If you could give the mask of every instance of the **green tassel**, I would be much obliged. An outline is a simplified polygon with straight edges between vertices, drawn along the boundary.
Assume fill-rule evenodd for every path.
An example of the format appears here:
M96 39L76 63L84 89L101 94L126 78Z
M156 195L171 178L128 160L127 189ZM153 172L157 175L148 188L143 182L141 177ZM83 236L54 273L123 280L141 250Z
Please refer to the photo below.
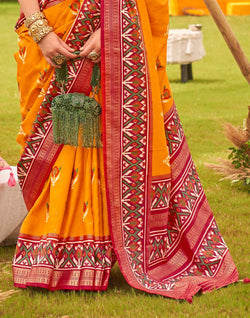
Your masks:
M56 76L56 80L60 87L63 87L64 90L66 83L67 85L68 77L68 72L67 61L65 61L61 66L60 68L56 68L55 71ZM73 53L78 55L81 52L79 51L74 51Z
M100 78L100 68L98 64L94 64L92 74L91 81L91 85L93 88L99 86Z
M53 136L55 144L61 144L77 146L79 144L84 147L89 148L97 147L98 148L102 147L100 127L100 122L101 106L95 99L79 93L71 93L69 94L64 94L56 96L53 100L51 105L53 121Z
M64 88L64 87L68 80L68 71L67 64L66 62L61 65L61 68L57 68L56 71L56 80L59 85Z
M52 112L53 134L53 139L56 144L61 144L77 146L80 145L87 148L97 147L98 148L102 147L100 127L100 122L101 106L93 97L89 97L81 93L70 93L56 96L52 101L51 106ZM68 79L68 71L66 61L60 68L56 69L56 79L63 89ZM100 80L100 69L98 65L94 63L91 81L92 90L94 95L98 92Z

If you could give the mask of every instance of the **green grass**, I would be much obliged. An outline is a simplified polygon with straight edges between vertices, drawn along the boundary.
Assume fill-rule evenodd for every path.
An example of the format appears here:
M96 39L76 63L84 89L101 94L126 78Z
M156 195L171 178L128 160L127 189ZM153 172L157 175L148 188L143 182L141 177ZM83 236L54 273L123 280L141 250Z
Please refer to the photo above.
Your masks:
M250 99L250 93L249 86L245 80L211 17L175 17L170 20L171 28L186 28L188 24L199 23L203 25L204 44L206 52L206 57L200 61L193 63L193 70L194 80L184 84L180 82L180 65L169 65L167 69L175 99L188 141L189 145L210 204L213 210L220 229L228 245L239 272L241 279L250 276L249 251L249 213L250 199L249 195L243 186L233 186L227 181L219 181L220 177L204 167L204 162L211 162L218 157L227 157L226 151L230 144L223 135L220 123L226 120L237 126L242 126L243 120L247 115L247 109ZM55 318L65 316L72 318L86 317L153 317L250 317L249 302L249 286L241 283L232 285L211 293L195 297L192 305L182 301L178 301L148 294L135 290L128 286L117 265L112 270L109 290L103 293L81 292L51 292L34 289L22 290L0 304L0 317L48 317ZM15 140L18 130L20 120L15 70L16 67L13 54L17 48L16 38L13 27L17 18L19 9L17 3L0 3L0 45L1 49L0 70L0 154L11 164L16 164L19 157L19 148ZM0 247L0 290L4 291L13 289L11 270L11 259L14 251L13 247ZM250 57L249 33L250 25L250 16L243 17L228 17L229 22L247 56Z
M19 113L18 94L16 79L16 63L13 55L17 48L17 36L14 31L14 27L18 16L19 9L17 3L0 3L0 22L1 28L0 45L1 49L0 54L1 58L0 59L0 155L7 160L8 160L9 164L15 165L18 160L20 147L18 145L15 141L15 139L19 129L19 125L21 117Z

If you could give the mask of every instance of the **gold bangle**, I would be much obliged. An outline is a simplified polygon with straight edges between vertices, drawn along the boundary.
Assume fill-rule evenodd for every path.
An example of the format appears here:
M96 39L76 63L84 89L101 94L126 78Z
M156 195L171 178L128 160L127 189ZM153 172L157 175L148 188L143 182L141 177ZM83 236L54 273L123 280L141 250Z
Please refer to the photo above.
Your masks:
M29 32L35 42L38 43L49 33L54 30L53 29L53 28L49 26L47 20L45 19L40 19L34 22L33 22L29 29Z
M44 13L42 12L37 12L33 14L32 14L27 18L26 19L24 23L25 27L29 28L32 24L38 20L42 19L46 19Z

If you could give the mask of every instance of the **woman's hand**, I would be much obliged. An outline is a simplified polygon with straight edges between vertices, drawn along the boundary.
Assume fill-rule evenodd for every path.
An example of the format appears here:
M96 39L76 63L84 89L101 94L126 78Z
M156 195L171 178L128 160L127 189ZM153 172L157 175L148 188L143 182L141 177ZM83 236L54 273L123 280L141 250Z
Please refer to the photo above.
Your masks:
M59 37L53 32L49 32L38 44L43 54L47 61L51 66L56 68L60 68L60 66L56 65L53 61L54 57L60 54L64 56L68 59L73 59L77 57L77 55L72 53L75 51L75 50L69 46Z
M95 31L92 34L86 42L82 48L80 48L80 52L79 56L84 57L88 57L88 55L92 52L94 52L98 54L100 56L96 59L91 61L94 61L92 62L96 63L100 62L101 58L101 30L100 28Z

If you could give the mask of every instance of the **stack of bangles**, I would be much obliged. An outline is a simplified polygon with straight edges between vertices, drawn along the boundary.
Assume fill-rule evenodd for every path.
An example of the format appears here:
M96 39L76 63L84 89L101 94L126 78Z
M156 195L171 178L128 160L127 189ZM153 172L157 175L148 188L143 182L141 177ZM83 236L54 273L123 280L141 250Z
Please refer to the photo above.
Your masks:
M43 12L36 12L28 17L25 21L24 23L27 28L29 29L29 33L32 37L35 42L38 43L49 33L54 30L53 29L51 26L50 27Z

